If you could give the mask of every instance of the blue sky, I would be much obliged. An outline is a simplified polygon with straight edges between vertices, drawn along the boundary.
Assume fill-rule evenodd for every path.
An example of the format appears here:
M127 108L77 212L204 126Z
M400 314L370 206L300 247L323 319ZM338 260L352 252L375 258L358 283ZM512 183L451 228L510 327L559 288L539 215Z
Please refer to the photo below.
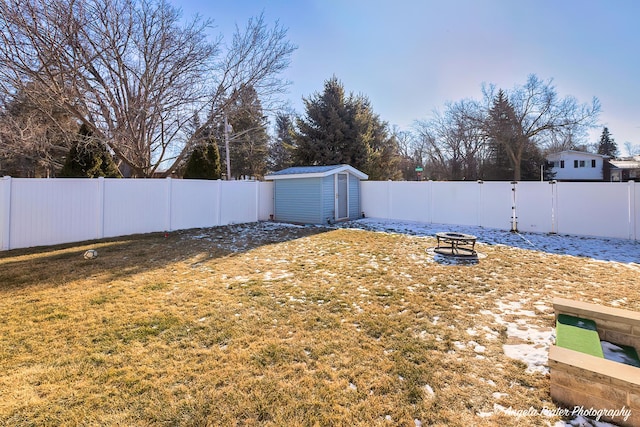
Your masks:
M532 73L545 80L552 77L559 96L572 95L582 102L590 102L595 95L602 104L601 122L609 129L622 152L625 141L640 146L640 1L631 0L274 0L173 0L187 18L196 13L213 19L219 33L230 39L235 23L242 27L249 18L263 12L268 23L278 22L288 30L289 40L298 46L285 77L293 83L286 97L297 112L304 113L302 98L322 91L324 82L334 75L343 83L346 91L366 95L380 119L408 130L414 121L428 119L435 109L442 110L446 102L469 98L481 99L481 84L492 83L507 90L525 83L528 75ZM593 131L589 142L597 142L602 128Z

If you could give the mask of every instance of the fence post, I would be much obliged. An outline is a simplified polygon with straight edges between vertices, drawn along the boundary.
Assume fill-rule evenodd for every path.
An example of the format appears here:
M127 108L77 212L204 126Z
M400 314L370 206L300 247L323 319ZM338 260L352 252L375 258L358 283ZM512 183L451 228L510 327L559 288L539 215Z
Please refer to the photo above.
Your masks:
M482 216L484 200L483 197L483 191L484 185L483 187L484 181L482 180L477 180L478 185L479 183L478 190L478 201L477 210L478 208L477 217L477 226L483 227L483 216Z
M260 204L260 200L259 181L257 180L254 181L255 185L255 222L257 222L260 220L259 216Z
M636 205L635 194L635 181L631 180L628 183L628 198L629 226L629 239L634 240L638 240L637 230L638 224L636 224L637 213L635 210Z
M104 177L98 177L97 183L98 187L97 196L97 213L98 217L96 223L97 229L96 231L98 240L104 238L105 207L104 198L105 200L105 181Z
M166 189L167 193L166 208L165 231L172 231L171 217L172 213L172 177L166 177Z
M558 203L557 180L552 180L548 181L551 186L551 229L550 234L557 234L557 201Z
M434 183L433 179L428 181L428 185L429 193L428 191L429 203L429 219L428 223L431 224L433 223L434 211L433 195L434 189Z
M0 250L7 250L11 249L10 244L11 214L11 190L12 184L10 176L6 176L0 179Z
M222 211L221 200L222 202L222 180L218 179L220 180L217 180L217 195L216 193L217 201L217 213L216 225L219 226L221 225Z
M393 205L392 201L393 197L392 192L393 192L392 187L392 180L387 180L387 219L391 219L392 217L392 213Z
M516 187L518 183L517 181L513 181L511 182L512 186L512 205L511 228L510 232L518 232L517 223L517 211L516 213L517 202Z

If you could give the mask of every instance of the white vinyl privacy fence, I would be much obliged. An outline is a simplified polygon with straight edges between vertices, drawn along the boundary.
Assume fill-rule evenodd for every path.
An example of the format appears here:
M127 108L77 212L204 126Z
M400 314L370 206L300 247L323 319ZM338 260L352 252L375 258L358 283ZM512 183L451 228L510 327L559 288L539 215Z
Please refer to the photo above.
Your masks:
M273 213L273 187L272 182L157 179L27 179L0 177L0 250L73 242L132 234L205 227L268 220ZM417 182L363 181L361 186L362 210L366 217L445 224L478 226L497 229L607 237L640 240L640 183L577 183L521 182L514 184L507 182Z
M272 184L267 182L245 181L221 181L157 179L23 179L6 177L0 179L0 250L90 240L132 234L205 227L266 220L273 211Z
M442 224L466 225L508 230L606 237L640 240L640 183L528 182L511 183L507 182L386 182L364 181L361 186L363 214L368 217Z

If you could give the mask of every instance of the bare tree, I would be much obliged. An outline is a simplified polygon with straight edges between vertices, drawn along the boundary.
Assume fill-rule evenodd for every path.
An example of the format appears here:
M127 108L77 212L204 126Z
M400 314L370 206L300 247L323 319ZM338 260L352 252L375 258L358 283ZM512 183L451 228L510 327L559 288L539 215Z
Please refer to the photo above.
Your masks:
M33 94L35 100L47 98L89 128L95 136L106 141L121 163L121 169L129 169L131 176L151 176L160 171L166 175L190 153L192 139L197 141L199 132L189 132L189 125L194 114L204 113L207 118L202 125L203 130L223 111L233 89L249 84L264 96L280 93L286 85L278 76L288 65L290 56L295 48L285 40L286 31L277 24L269 30L261 17L250 20L245 30L237 29L230 45L225 46L221 37L210 42L208 35L212 21L196 17L182 25L180 11L162 0L5 0L0 6L0 24L3 28L0 37L0 89L10 94L30 81L47 89L44 94Z
M55 176L56 170L60 169L70 147L78 132L78 124L64 112L52 105L42 101L34 103L31 93L36 91L35 85L31 84L11 97L6 97L0 106L0 158L2 162L0 166L0 174L7 174L20 177L46 177Z
M570 96L559 98L551 79L544 81L534 75L530 75L525 85L507 93L508 102L513 109L513 116L510 128L518 133L511 142L507 144L495 132L496 128L492 124L492 120L485 120L484 127L487 137L502 141L503 146L513 163L513 179L517 181L521 179L521 170L522 156L528 143L532 142L540 147L550 144L562 137L570 135L574 138L585 135L587 130L595 126L600 110L600 105L597 98L593 98L591 104L579 104L577 100ZM486 117L490 117L490 112L499 96L494 85L490 85L483 88Z
M424 151L428 158L431 176L438 179L444 179L457 180L478 178L482 154L485 144L485 140L482 128L478 126L481 114L481 110L477 102L470 100L462 100L455 103L448 103L443 113L436 111L432 119L418 122L416 128Z
M640 144L635 144L635 145L628 141L623 144L625 148L627 155L632 157L635 156L639 156L640 154Z

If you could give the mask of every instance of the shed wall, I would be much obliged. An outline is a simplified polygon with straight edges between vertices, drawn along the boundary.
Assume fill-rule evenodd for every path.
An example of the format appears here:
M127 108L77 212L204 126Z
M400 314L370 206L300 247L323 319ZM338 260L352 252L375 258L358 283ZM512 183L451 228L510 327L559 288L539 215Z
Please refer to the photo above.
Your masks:
M322 178L322 210L321 217L322 223L327 223L330 219L332 222L335 218L335 176L334 174Z
M360 204L360 180L356 177L350 174L349 175L349 202L349 219L356 219L361 217L362 212Z
M274 216L277 221L300 223L325 224L335 220L335 211L336 195L335 183L336 175L332 174L321 178L296 178L275 180L274 209ZM348 173L348 219L356 219L361 217L360 188L360 179Z
M295 178L275 181L274 208L274 216L277 221L300 223L308 223L317 224L322 223L321 211L323 198L322 185L321 178L307 178L299 179Z

